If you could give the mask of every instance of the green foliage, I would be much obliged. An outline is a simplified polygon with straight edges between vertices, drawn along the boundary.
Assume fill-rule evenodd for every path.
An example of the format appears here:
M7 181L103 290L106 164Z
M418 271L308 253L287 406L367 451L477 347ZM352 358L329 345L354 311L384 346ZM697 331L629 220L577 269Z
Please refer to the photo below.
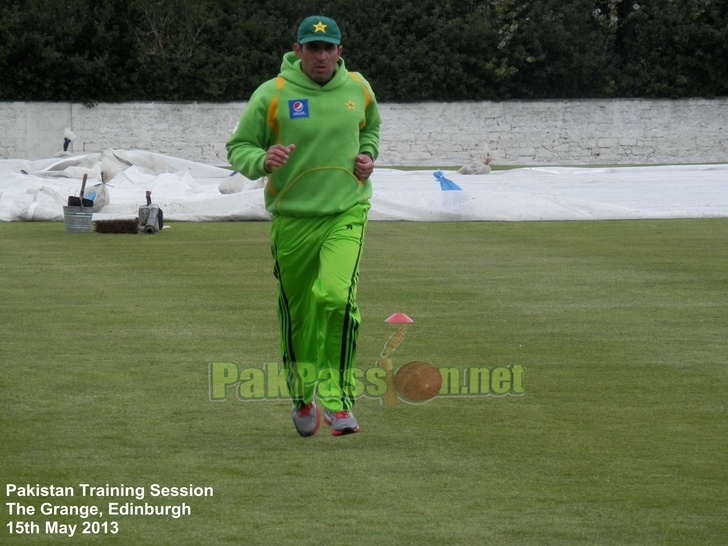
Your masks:
M3 1L0 26L0 71L4 74L0 88L0 100L111 100L129 90L130 86L124 77L119 77L135 61L127 55L131 45L125 25L126 14L120 3L109 0L28 0L17 2Z
M625 37L627 45L622 48L624 70L616 91L622 95L671 96L711 96L725 94L728 90L728 25L728 3L710 0L699 0L683 1L670 0L646 4L635 19L630 37Z
M607 72L610 62L608 53L603 46L603 35L591 14L592 0L540 0L526 4L519 12L513 11L511 17L504 22L499 50L501 76L511 98L544 98L579 97L601 94L601 86L607 78Z
M716 0L533 0L525 3L518 0L371 0L365 3L352 0L244 0L0 0L0 100L117 101L140 100L246 100L259 84L277 74L282 55L291 48L300 19L314 12L335 17L343 30L346 67L366 74L381 101L445 101L531 98L716 96L728 94L728 3Z

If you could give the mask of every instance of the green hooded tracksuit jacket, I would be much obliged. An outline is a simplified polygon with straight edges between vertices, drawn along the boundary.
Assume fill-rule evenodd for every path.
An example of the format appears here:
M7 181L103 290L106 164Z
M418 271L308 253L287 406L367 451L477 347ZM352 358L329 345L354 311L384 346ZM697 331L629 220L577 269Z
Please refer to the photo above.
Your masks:
M372 188L370 180L360 181L353 174L356 155L368 151L375 159L378 154L380 117L374 95L368 83L360 74L346 71L343 59L339 60L333 79L322 87L303 73L294 52L284 55L280 76L261 85L252 96L227 144L228 160L235 169L250 179L268 177L264 192L266 209L272 214L271 242L275 275L278 280L278 313L281 329L281 350L290 392L296 406L301 407L312 400L316 392L326 408L332 411L351 410L355 397L353 371L360 318L356 298L360 262ZM296 144L286 164L269 174L264 167L266 149L275 144Z

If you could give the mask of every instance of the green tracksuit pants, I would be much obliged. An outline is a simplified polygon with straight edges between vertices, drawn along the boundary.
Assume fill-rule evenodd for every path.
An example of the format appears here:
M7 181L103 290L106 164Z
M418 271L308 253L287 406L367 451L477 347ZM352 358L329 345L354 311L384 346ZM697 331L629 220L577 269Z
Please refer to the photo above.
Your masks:
M331 411L349 411L353 406L356 394L353 374L360 317L356 302L356 294L369 204L360 204L341 214L319 217L290 217L275 215L272 222L271 239L275 275L278 280L278 314L281 330L281 348L283 363L287 371L288 387L294 403L299 408L310 402L316 394L324 406Z

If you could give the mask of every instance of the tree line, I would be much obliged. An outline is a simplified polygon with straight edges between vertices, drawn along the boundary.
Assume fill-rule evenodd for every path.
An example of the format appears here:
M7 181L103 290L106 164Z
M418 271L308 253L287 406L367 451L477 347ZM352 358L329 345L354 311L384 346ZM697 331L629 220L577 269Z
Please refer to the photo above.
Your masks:
M307 15L322 14L335 18L341 27L346 68L364 73L382 102L635 97L711 97L728 95L728 4L727 0L367 0L290 1L285 0L0 0L0 101L71 101L75 102L164 101L245 101L260 83L277 75L283 53L291 50L299 22Z

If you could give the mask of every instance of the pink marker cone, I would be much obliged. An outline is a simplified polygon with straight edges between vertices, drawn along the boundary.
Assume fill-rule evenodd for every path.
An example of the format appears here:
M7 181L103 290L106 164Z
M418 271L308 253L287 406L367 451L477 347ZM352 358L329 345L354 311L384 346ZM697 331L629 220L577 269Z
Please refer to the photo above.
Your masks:
M388 323L412 323L415 322L404 313L395 313L388 318L383 322Z

